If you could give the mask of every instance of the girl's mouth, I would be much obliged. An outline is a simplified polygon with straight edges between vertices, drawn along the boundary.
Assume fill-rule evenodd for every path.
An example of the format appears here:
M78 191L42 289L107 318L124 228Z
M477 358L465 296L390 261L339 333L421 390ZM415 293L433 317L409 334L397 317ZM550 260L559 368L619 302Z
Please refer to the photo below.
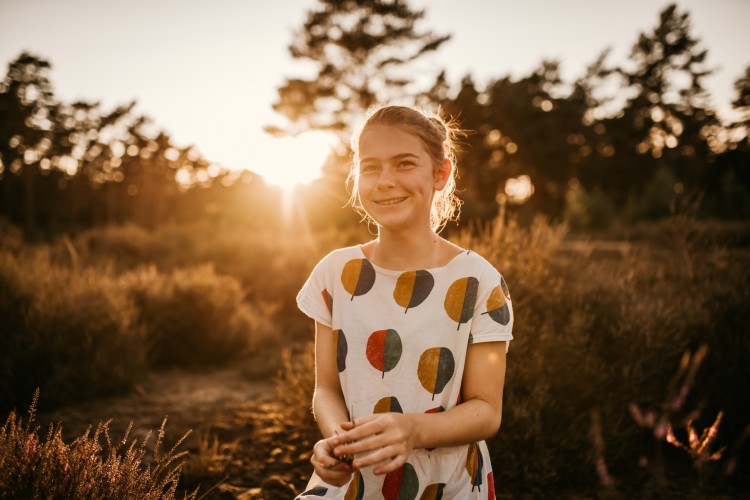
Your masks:
M400 198L393 198L385 200L376 201L375 203L379 204L380 205L392 205L400 203L407 199L406 197L402 197Z

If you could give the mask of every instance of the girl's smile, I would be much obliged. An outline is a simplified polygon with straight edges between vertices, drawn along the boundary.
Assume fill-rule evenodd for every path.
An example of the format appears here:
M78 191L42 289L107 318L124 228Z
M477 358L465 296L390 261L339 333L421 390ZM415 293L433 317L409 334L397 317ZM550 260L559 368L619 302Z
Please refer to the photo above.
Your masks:
M358 190L361 203L366 212L379 224L382 229L394 231L430 229L430 212L435 191L442 188L438 173L422 141L415 135L400 127L375 125L370 127L362 134L360 142L359 160Z

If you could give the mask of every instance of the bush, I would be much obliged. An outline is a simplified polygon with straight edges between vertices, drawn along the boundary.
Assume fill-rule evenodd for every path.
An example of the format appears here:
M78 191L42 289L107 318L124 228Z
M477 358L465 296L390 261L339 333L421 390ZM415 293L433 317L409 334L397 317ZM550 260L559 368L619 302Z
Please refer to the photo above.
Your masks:
M515 313L514 338L509 351L502 429L489 443L498 495L563 496L567 492L595 494L606 476L628 496L640 497L656 485L652 466L663 443L655 441L653 430L642 429L630 413L634 404L646 411L662 412L678 428L686 418L694 418L700 428L707 426L721 409L725 415L716 446L730 445L736 462L749 416L742 391L750 382L750 366L742 360L750 357L750 342L745 334L750 328L750 318L745 311L750 300L748 256L746 250L731 250L714 244L712 239L683 238L696 229L672 227L673 241L655 246L644 242L630 244L629 254L591 258L590 252L572 253L563 247L567 228L536 219L528 229L500 219L476 233L461 233L455 242L486 257L502 272L510 288ZM300 428L312 433L309 405L314 376L308 348L305 354L287 360L280 381L280 399L295 406L294 418L308 418ZM709 353L679 407L673 405L673 377L683 355L705 344ZM676 449L664 449L670 491L690 489L693 464ZM713 475L708 491L732 491L734 479Z
M141 269L128 273L121 278L124 287L130 294L138 308L138 318L146 333L149 363L152 367L173 366L178 365L191 367L220 364L246 355L252 347L254 338L264 335L264 316L244 302L244 295L237 280L231 277L217 275L209 264L201 267L173 271L169 274L158 273L154 267Z
M135 438L128 444L129 428L122 439L113 444L110 438L108 423L99 423L92 436L89 430L69 444L62 441L62 426L50 427L46 438L42 438L33 424L37 392L29 412L29 417L26 423L12 411L0 431L0 498L81 498L138 499L153 500L174 498L180 475L180 464L174 463L188 452L176 452L187 433L165 455L159 452L164 434L165 419L159 431L153 449L153 463L145 466L150 431L139 445ZM102 449L101 440L106 441L107 449ZM195 492L185 498L195 498Z
M136 310L126 293L110 274L88 270L79 273L67 268L51 264L48 251L27 248L17 257L0 250L0 316L4 331L0 339L0 407L8 409L27 400L38 386L50 395L45 404L52 406L126 390L145 370L143 333L136 323Z

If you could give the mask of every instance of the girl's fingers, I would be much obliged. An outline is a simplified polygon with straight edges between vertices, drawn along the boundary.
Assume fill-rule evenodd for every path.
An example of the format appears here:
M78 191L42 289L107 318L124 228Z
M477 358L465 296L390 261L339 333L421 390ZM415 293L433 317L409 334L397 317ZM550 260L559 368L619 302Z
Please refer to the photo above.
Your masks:
M374 452L373 452L361 458L356 459L353 464L356 469L372 466L377 466L373 471L376 474L384 474L396 470L405 462L406 456L401 452L392 447L386 447Z

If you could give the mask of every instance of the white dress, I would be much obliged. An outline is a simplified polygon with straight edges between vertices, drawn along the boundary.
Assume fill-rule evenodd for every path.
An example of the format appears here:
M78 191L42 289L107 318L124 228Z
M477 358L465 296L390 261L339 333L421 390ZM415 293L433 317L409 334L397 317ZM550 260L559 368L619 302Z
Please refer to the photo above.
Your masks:
M381 412L421 413L446 411L461 402L460 390L468 346L474 343L512 340L513 313L508 289L502 277L490 263L472 251L464 251L440 268L402 272L379 268L366 258L359 245L334 251L321 260L297 296L298 307L309 317L331 328L335 339L339 377L347 408L358 418ZM468 445L413 451L401 469L385 475L373 475L371 466L355 473L349 483L341 487L329 485L313 474L307 489L298 499L434 499L495 498L491 463L485 441Z

